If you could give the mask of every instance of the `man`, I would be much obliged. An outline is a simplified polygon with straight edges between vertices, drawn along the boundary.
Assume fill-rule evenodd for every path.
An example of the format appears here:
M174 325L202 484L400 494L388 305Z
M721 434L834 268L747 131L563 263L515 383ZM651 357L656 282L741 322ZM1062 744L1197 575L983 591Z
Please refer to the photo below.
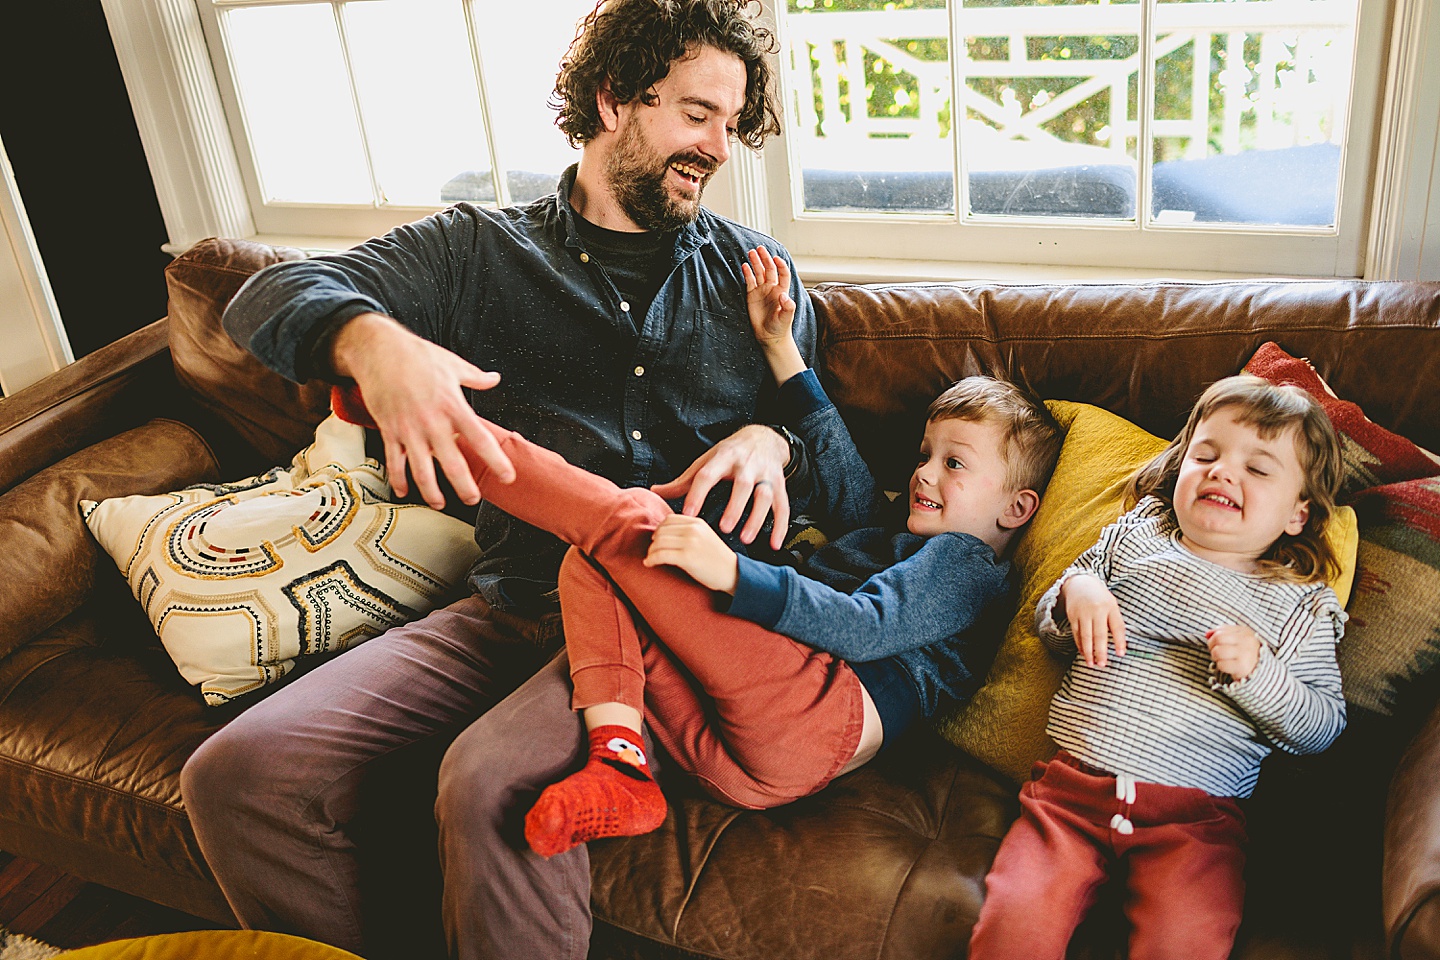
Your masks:
M478 418L483 416L625 486L651 485L695 514L719 481L732 482L719 525L749 543L773 510L776 545L789 521L783 474L802 451L764 423L766 367L749 331L741 264L757 244L785 256L774 241L715 216L699 205L705 183L729 156L732 138L755 148L778 129L768 62L774 38L750 20L745 0L609 0L588 17L562 65L554 97L559 126L583 152L550 199L500 211L460 205L338 255L276 265L251 278L225 315L228 332L274 369L297 380L317 375L356 384L382 433L392 486L442 506L442 476L465 504L478 502L472 463L510 477L512 469ZM515 696L494 707L555 653L553 591L564 544L481 504L475 534L485 553L470 576L474 596L374 639L308 674L242 715L200 747L183 772L182 791L204 853L242 924L308 935L375 958L385 951L376 927L397 905L373 892L375 853L402 823L377 814L370 798L396 776L398 755L443 753L437 805L446 938L454 957L585 957L590 928L588 859L584 848L542 861L511 830L531 783L547 784L583 762L583 728L569 708L567 663L559 656ZM814 348L814 318L798 280L796 335L807 357ZM434 762L412 792L434 798ZM395 887L415 886L419 879L402 874Z

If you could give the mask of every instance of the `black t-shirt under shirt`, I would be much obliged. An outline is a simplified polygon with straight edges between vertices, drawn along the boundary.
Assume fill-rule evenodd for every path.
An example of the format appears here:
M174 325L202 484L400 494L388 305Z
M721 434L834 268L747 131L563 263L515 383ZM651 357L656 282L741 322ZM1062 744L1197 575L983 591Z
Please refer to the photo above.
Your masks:
M658 231L632 232L615 231L595 225L581 217L576 217L577 229L591 256L598 260L623 297L631 306L631 314L637 324L643 321L651 303L668 275L672 259L663 253L672 249L676 241L675 233Z

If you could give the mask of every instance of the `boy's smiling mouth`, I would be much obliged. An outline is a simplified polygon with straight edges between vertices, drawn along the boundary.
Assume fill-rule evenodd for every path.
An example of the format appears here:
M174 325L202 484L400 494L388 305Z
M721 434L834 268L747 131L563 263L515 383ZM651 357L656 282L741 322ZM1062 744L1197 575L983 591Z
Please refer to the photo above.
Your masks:
M930 510L938 510L942 508L941 504L927 499L916 494L913 505L918 508Z

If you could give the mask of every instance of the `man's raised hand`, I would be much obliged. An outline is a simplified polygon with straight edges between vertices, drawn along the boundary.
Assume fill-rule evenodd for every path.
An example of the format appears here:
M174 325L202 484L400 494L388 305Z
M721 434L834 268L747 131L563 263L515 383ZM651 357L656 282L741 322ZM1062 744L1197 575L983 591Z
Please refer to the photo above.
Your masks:
M475 504L481 499L473 470L482 465L504 484L514 480L513 466L466 398L462 388L489 389L499 383L500 374L481 370L450 351L411 332L393 319L377 313L364 313L347 322L333 340L331 360L336 373L355 379L367 408L381 431L385 446L388 476L393 490L402 497L408 494L407 469L424 501L438 509L445 505L436 475L436 463L464 504Z

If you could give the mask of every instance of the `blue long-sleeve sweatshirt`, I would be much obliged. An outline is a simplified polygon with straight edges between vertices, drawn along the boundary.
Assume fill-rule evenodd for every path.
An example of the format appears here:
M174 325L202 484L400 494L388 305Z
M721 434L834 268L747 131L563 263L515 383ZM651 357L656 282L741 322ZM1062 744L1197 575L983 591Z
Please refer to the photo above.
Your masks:
M837 527L850 530L803 560L799 569L768 564L740 555L738 586L728 612L860 665L889 658L914 685L922 715L933 716L943 694L963 703L980 685L998 642L998 631L989 623L977 627L984 610L1009 606L995 603L1010 594L1010 564L979 538L955 532L924 538L904 530L904 521L884 523L885 515L898 513L875 488L874 481L837 411L810 369L780 387L781 414L813 454L814 489L798 506L820 513Z

